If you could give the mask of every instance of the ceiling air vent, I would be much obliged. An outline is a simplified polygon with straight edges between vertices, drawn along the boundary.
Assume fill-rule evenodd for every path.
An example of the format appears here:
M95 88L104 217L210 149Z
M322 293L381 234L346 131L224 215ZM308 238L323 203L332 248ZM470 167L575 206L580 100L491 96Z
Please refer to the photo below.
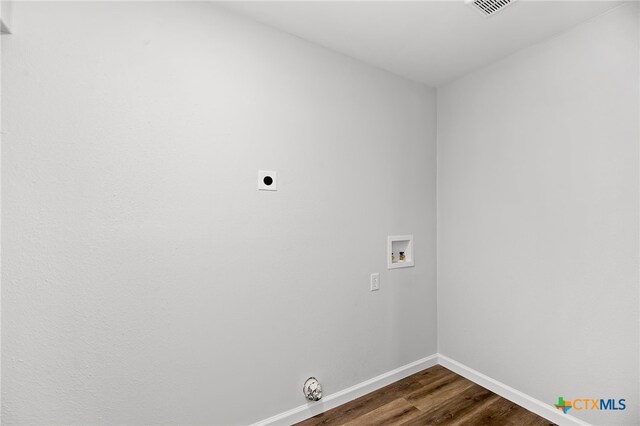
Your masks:
M465 3L469 5L480 13L486 17L493 15L507 6L514 2L516 0L465 0Z

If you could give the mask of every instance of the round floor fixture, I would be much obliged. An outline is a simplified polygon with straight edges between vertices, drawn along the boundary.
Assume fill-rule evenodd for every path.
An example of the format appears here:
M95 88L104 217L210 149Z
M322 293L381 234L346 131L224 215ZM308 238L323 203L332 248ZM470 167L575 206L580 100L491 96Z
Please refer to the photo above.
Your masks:
M310 376L305 382L303 386L303 392L307 400L312 401L319 401L322 397L322 387L316 378Z

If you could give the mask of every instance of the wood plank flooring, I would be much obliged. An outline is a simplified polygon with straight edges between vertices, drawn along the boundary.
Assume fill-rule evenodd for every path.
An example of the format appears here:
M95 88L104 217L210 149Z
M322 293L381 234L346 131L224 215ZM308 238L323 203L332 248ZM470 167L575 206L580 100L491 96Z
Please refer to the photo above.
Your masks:
M407 426L428 425L466 426L479 425L512 426L545 426L554 424L545 419L438 365L420 372L338 407L297 424L299 426L311 426L330 425L334 426L403 425Z

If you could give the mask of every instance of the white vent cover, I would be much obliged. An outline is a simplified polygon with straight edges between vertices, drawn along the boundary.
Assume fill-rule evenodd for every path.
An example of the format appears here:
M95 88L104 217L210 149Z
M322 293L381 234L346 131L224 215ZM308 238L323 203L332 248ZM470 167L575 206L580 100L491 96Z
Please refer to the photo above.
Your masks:
M492 15L503 9L507 6L516 0L465 0L465 3L469 5L483 15L487 17Z

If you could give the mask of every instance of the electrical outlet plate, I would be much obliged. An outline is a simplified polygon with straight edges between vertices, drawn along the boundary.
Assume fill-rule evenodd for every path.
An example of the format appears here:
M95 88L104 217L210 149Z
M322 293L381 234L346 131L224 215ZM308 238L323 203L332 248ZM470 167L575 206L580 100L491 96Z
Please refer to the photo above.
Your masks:
M380 274L378 273L372 273L370 277L370 291L376 291L380 289Z
M259 170L258 173L258 190L267 191L277 191L277 171L267 171Z

